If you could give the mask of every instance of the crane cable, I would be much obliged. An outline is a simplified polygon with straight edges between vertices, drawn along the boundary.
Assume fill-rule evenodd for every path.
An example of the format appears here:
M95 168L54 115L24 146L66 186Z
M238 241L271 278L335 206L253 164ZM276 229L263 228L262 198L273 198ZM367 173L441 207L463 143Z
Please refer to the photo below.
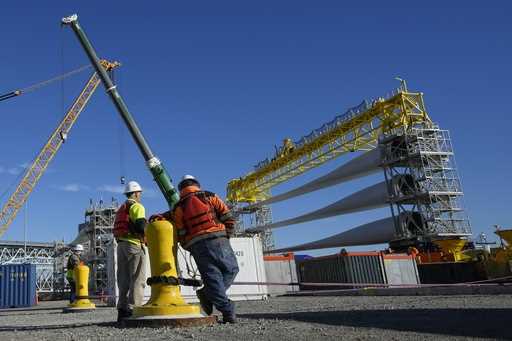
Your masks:
M126 158L125 135L125 129L124 125L121 120L118 120L118 125L117 134L118 138L119 158L119 177L120 185L124 186L126 184L128 175L126 167ZM121 87L121 80L120 73L116 72L115 73L113 69L110 71L110 75L113 82Z
M40 88L48 85L54 82L59 81L74 75L88 69L92 67L91 65L85 65L78 68L50 79L34 84L24 88L13 91L0 95L0 101L4 100L30 92L34 91Z
M63 75L65 68L64 42L65 43L64 37L64 33L62 28L61 26L60 35L60 71ZM64 112L65 108L65 89L64 78L60 79L60 103L61 107L60 108L61 112Z
M50 84L56 81L62 80L76 74L88 69L92 67L91 65L85 65L76 69L58 76L48 80L40 82L28 87L24 88L20 90L22 93L25 93L33 91Z

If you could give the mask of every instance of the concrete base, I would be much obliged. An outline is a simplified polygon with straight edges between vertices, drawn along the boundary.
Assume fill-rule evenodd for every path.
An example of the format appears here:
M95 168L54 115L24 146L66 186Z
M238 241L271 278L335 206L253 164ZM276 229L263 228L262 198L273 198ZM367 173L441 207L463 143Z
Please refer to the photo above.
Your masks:
M213 315L211 316L204 316L200 314L191 314L189 315L170 315L152 316L148 316L132 318L128 318L121 321L120 324L123 327L160 327L164 326L179 327L190 327L197 326L212 325L217 323L217 317Z

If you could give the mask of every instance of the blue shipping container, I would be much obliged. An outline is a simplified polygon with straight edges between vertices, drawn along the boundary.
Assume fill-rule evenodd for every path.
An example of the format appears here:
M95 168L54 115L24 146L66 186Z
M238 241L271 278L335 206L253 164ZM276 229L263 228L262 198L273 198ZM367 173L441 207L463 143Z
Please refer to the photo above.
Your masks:
M10 265L0 265L0 308L28 307L36 305L36 266L33 264L12 264Z

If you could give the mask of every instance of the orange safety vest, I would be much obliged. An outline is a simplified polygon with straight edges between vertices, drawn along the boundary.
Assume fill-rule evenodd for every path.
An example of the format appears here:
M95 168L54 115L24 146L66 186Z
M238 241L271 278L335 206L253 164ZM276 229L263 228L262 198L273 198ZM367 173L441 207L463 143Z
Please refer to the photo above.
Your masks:
M189 241L195 237L206 233L224 231L226 226L218 221L216 212L214 208L207 198L215 195L214 193L205 191L191 192L179 201L176 206L181 208L183 212L183 228L184 236L185 241Z
M129 216L129 210L133 203L129 202L125 202L118 210L116 214L113 231L114 237L117 239L123 237L129 236L131 230L130 226L132 223Z

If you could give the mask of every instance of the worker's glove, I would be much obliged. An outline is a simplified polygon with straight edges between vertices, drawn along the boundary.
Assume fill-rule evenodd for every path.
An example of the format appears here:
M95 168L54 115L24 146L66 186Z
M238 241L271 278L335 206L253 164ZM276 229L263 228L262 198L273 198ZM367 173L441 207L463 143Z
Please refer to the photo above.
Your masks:
M155 221L167 220L166 219L166 217L164 215L160 214L155 214L151 216L150 215L149 222L151 223Z

